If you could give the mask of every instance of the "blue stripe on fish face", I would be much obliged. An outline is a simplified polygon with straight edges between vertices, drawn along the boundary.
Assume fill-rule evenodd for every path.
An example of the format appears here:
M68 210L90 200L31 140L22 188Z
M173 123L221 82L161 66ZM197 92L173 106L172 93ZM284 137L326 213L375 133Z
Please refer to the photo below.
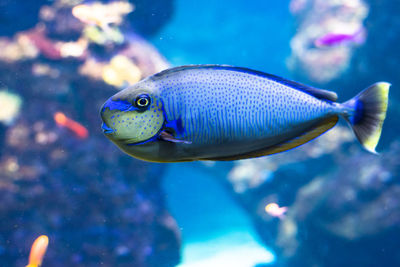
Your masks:
M112 98L109 98L103 106L102 111L104 111L107 107L110 111L111 110L128 111L139 110L139 109L133 106L129 101L123 100L117 99L119 100L112 100Z

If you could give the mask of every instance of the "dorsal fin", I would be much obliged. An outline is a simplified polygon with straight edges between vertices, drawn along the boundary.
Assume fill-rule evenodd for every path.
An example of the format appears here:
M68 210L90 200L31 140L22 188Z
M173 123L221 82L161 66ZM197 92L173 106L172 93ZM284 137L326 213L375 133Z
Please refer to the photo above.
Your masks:
M167 69L156 74L150 78L157 79L161 78L165 75L171 74L186 70L202 69L206 69L227 70L241 72L259 76L281 83L294 89L300 90L322 100L336 101L338 97L336 93L328 90L319 89L298 83L294 81L288 80L281 77L259 71L254 70L246 68L226 65L209 65L206 64L202 65L186 65Z
M305 132L299 136L281 143L265 148L244 154L224 157L206 158L200 160L225 161L238 160L242 159L246 159L264 156L278 153L289 150L296 147L300 146L319 136L330 129L335 126L338 120L338 116L332 116L321 121L315 125L308 131Z

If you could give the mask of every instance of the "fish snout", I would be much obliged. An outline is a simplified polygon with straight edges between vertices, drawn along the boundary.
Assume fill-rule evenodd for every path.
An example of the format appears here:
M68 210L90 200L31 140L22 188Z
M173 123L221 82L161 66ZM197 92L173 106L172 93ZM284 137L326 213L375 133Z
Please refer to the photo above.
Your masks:
M104 134L110 134L115 132L116 131L109 126L111 124L110 117L110 112L111 112L109 108L111 103L109 102L114 101L110 98L104 103L100 110L100 116L102 120L102 124L101 127L103 131Z
M110 134L115 132L116 131L108 126L107 125L104 121L101 126L102 129L104 134Z

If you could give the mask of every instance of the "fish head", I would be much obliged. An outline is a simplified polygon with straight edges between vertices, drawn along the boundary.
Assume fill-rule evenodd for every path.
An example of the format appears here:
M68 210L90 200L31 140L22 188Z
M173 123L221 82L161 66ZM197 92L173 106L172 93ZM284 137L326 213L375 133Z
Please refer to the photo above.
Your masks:
M106 101L101 109L100 114L103 122L102 127L104 134L112 141L118 145L134 145L148 142L157 139L164 124L164 117L162 105L159 95L155 89L150 86L146 86L146 83L140 82L123 90L113 96Z

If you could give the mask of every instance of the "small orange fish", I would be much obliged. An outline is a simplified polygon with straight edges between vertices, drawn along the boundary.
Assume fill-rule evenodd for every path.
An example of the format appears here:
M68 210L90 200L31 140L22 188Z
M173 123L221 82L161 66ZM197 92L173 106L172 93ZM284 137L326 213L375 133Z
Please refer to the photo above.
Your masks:
M49 240L47 236L46 235L42 235L36 239L32 245L29 257L29 262L27 266L25 267L37 267L41 266L43 258L46 252L48 246Z
M78 138L83 139L87 138L89 134L87 129L81 124L67 117L64 113L60 112L56 112L54 115L54 119L57 124L57 125L68 128L69 129L75 133Z
M273 217L277 217L281 219L283 218L287 210L287 207L281 207L276 203L268 203L270 204L266 205L265 210L269 215Z

